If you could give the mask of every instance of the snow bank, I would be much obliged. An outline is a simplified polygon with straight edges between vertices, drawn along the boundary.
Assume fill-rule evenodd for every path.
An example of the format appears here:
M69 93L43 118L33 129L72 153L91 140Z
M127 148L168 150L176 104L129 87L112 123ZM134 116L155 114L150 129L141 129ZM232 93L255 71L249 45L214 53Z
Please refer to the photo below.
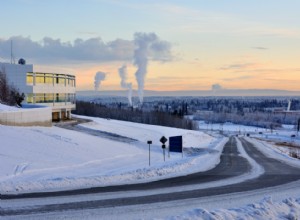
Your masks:
M0 103L0 112L16 111L18 111L20 110L21 109L13 106L11 106L5 105Z
M267 142L251 138L246 138L249 142L253 143L255 147L256 147L263 153L267 156L271 158L273 158L288 164L295 167L300 167L300 160L289 156L281 151L273 145Z
M245 207L229 209L218 209L210 211L205 209L200 208L191 210L184 213L182 215L174 216L166 218L171 220L182 219L190 220L195 219L208 219L212 220L223 219L242 219L246 220L267 219L298 219L300 215L300 198L296 199L292 198L286 199L281 202L273 202L271 198L272 197L268 197L263 199L260 203L256 203L245 206Z
M261 165L260 165L252 158L247 154L239 139L236 139L237 143L238 150L242 157L246 158L251 166L251 170L249 174L247 174L247 175L249 179L257 177L263 174L265 170L264 169Z

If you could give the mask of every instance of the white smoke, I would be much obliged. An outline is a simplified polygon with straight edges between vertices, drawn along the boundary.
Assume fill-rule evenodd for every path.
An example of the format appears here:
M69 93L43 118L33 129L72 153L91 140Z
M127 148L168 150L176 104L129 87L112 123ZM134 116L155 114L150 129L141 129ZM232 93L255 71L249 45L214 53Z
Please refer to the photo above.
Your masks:
M98 90L100 86L102 81L105 80L106 76L106 73L102 72L101 73L100 71L96 73L94 79L94 85L95 91L99 91Z
M220 84L216 83L214 84L212 84L211 88L213 96L214 95L216 95L220 92L218 91L222 91L223 88Z
M219 84L217 82L216 84L212 84L211 89L214 91L220 90L224 88Z
M143 103L144 90L145 82L145 78L147 73L147 69L149 56L154 60L165 61L171 60L170 44L168 42L159 40L159 39L155 33L135 33L134 37L134 41L136 48L134 52L134 65L137 66L137 70L135 74L138 85L138 94L140 103Z
M122 88L128 89L128 101L130 106L132 106L132 83L128 83L127 80L127 67L124 63L124 65L118 69L119 73L120 78L121 76L121 80L120 84Z

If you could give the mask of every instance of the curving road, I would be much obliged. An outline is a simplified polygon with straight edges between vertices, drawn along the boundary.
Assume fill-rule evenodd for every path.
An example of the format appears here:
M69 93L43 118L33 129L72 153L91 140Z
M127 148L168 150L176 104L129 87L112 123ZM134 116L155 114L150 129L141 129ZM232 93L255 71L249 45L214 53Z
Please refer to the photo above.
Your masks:
M69 196L81 194L103 194L111 192L117 192L136 191L144 192L179 186L188 188L181 191L159 194L154 194L143 196L139 196L105 199L101 199L90 201L67 202L61 204L39 205L31 206L20 208L10 208L0 209L1 215L6 216L34 214L35 213L53 212L70 210L91 209L97 209L127 205L146 204L161 202L173 201L192 198L197 198L238 192L242 192L269 187L276 186L295 181L300 180L300 169L292 167L277 160L267 157L263 154L249 142L242 138L240 139L244 148L248 155L264 168L265 172L257 178L251 179L244 182L217 187L201 189L190 190L188 185L196 185L218 181L229 180L234 177L249 173L251 169L249 162L239 154L235 138L231 137L224 147L221 157L221 162L214 169L204 172L197 173L185 176L167 179L148 183L118 186L102 187L61 192L41 193L33 193L17 195L1 195L1 199L6 200L13 199L61 196Z

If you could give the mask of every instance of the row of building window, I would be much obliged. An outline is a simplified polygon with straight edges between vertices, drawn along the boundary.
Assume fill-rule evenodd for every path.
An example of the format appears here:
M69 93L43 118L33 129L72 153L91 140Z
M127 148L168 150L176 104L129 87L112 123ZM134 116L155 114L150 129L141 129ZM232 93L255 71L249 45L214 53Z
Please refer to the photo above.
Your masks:
M68 94L62 93L54 93L56 94L48 93L37 93L35 94L27 94L26 98L26 102L34 104L35 103L49 103L66 102L70 102L74 104L75 104L75 94L71 93L66 93Z
M75 87L75 76L62 74L41 73L27 73L26 79L27 85L44 84L60 84L62 85Z

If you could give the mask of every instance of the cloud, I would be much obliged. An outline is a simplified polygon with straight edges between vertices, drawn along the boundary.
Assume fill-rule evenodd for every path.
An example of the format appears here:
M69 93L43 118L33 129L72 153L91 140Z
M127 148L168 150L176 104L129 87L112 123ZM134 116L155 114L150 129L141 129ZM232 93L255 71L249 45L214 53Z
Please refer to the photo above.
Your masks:
M33 63L46 64L63 63L98 62L96 63L116 61L132 61L134 54L135 46L133 40L116 39L112 41L105 42L99 37L90 38L85 40L80 38L75 39L72 43L69 41L65 42L59 39L54 39L50 37L46 37L39 41L35 41L29 38L31 37L15 36L8 39L0 39L0 57L10 60L10 45L13 40L13 49L15 57L18 58L22 57ZM165 62L172 60L171 47L170 43L166 41L162 41L152 46L150 55L152 60Z
M270 48L262 47L252 47L252 49L263 50L268 50Z
M233 64L221 67L220 70L239 70L251 68L251 67L255 67L257 65L253 63L235 63L237 64Z
M237 77L225 78L222 80L227 81L232 81L241 80L245 80L254 78L254 76L248 75L244 75L242 76Z

